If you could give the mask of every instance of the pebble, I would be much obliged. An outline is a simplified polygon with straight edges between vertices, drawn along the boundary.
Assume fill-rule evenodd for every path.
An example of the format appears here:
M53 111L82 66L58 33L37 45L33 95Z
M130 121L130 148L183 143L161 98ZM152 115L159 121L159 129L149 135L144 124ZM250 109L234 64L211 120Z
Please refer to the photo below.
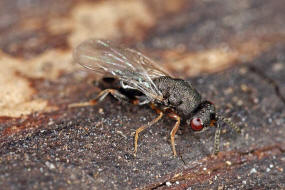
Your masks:
M226 163L229 167L230 166L233 164L229 161L226 161Z
M167 185L168 187L172 185L171 182L167 181L166 183L166 187Z
M250 171L250 174L257 173L257 170L254 168L253 167Z
M55 169L55 165L54 164L47 161L46 160L45 165L50 169Z

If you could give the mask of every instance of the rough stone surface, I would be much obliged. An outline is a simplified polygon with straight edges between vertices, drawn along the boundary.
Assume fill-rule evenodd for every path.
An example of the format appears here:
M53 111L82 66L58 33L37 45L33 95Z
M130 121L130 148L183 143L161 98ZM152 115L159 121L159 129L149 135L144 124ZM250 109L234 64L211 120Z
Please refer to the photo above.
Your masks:
M285 5L283 0L268 1L262 0L229 1L225 0L210 1L180 0L133 1L78 1L38 0L26 1L2 0L0 4L0 181L1 189L186 189L285 189L285 55ZM166 117L140 136L137 157L133 157L133 137L135 130L155 117L155 112L147 106L142 106L120 103L111 97L93 107L67 109L70 103L89 100L101 91L93 85L95 76L72 62L72 48L83 40L90 38L105 38L137 48L149 55L175 76L191 81L203 95L216 104L218 111L232 118L242 129L242 133L238 134L224 124L221 136L221 152L216 156L212 155L214 136L214 128L202 133L195 133L185 126L181 126L176 136L176 147L179 157L173 158L169 137L174 121Z

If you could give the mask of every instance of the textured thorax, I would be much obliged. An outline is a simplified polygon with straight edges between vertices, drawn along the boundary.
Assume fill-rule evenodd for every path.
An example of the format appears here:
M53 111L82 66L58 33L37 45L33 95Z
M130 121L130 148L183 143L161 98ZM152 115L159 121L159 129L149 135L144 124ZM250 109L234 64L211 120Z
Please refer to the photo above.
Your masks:
M175 79L165 76L166 77L161 77L154 79L154 82L160 91L162 92L164 100L164 105L167 106L174 108L177 112L178 113L183 115L184 116L188 116L198 107L202 100L200 95L197 90L194 89L190 83L181 79Z

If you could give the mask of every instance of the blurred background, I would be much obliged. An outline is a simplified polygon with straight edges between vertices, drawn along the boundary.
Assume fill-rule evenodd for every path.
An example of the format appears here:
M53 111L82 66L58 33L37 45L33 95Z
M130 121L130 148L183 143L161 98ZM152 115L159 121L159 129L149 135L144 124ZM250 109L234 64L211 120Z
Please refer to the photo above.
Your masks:
M1 98L0 106L2 106L1 115L18 116L22 113L31 113L27 110L33 109L40 110L45 107L44 102L31 102L27 107L23 106L30 97L32 89L16 73L20 73L32 78L46 78L55 80L63 72L69 72L73 70L71 63L71 53L73 48L82 41L91 38L107 39L126 44L131 47L135 47L157 60L171 71L180 77L196 76L202 73L220 71L234 64L249 62L276 44L284 42L284 1L256 1L244 0L237 2L231 2L224 0L207 0L203 1L187 0L156 0L134 1L99 1L17 0L1 0L0 5L0 24L1 76L5 76L1 81ZM276 64L275 68L279 68L281 64ZM17 103L17 108L12 106Z
M241 0L237 1L219 0L50 0L0 0L0 116L1 152L0 183L5 189L71 188L69 189L98 187L115 189L152 187L171 188L170 184L176 183L176 187L189 187L194 184L204 183L207 188L241 188L272 187L267 184L273 183L275 188L284 188L284 145L284 122L285 67L284 63L285 37L285 0ZM86 100L100 91L91 85L95 76L76 65L72 59L72 50L81 42L90 38L111 40L142 51L175 76L186 79L192 78L202 94L219 103L224 110L234 109L238 119L247 118L248 126L260 127L262 131L250 131L251 136L268 135L268 139L234 140L226 139L230 142L239 141L235 147L240 150L235 152L224 143L230 161L226 163L226 156L214 161L213 165L219 163L221 167L220 175L228 176L225 172L242 152L246 155L250 152L260 151L270 145L272 152L267 155L278 155L281 160L275 162L281 166L271 175L265 173L270 164L266 156L262 183L252 176L252 184L245 182L250 171L255 173L251 166L257 163L260 155L253 158L256 162L245 161L251 168L245 171L231 168L235 176L240 171L241 179L228 178L228 183L222 184L224 177L211 184L215 172L196 166L194 160L209 158L209 151L199 152L199 141L195 142L195 151L190 154L194 147L187 148L186 164L172 159L167 150L164 155L159 151L154 158L145 150L139 161L131 159L132 141L131 131L127 136L120 150L124 152L119 158L110 159L114 153L97 154L88 149L81 150L85 141L70 137L77 145L61 142L58 130L63 128L72 130L62 134L79 134L76 127L93 126L92 122L81 124L82 120L94 117L93 123L107 123L101 118L111 118L110 123L128 123L130 120L119 120L124 117L133 118L132 112L143 114L150 111L145 107L141 112L135 108L126 108L115 104L115 112L109 111L111 102L106 106L105 115L100 116L95 108L91 111L82 110L76 115L78 111L70 112L65 107L70 103ZM157 144L152 153L164 146L168 150L167 140L155 141L163 137L159 136L148 143L144 140L144 145L151 149L150 144ZM106 140L105 150L114 149L112 143L122 141L117 138ZM122 164L113 170L109 170L100 177L100 173L109 164L113 167L117 163ZM69 166L69 158L78 164ZM85 152L80 159L76 153L81 151ZM67 144L76 154L68 152ZM190 176L195 165L196 175ZM267 125L274 131L269 134ZM237 168L242 167L241 162L237 162ZM41 135L40 130L50 131ZM210 139L207 149L213 145ZM101 160L92 162L96 156ZM93 136L87 142L95 141ZM170 129L165 130L166 138ZM47 145L38 147L42 142ZM155 159L161 164L153 163ZM132 170L139 165L136 172ZM207 178L203 175L210 172ZM221 98L229 95L229 99ZM152 114L145 116L150 119ZM119 111L119 116L113 116ZM249 119L250 114L255 115ZM283 181L277 181L283 177ZM108 164L103 161L109 160Z

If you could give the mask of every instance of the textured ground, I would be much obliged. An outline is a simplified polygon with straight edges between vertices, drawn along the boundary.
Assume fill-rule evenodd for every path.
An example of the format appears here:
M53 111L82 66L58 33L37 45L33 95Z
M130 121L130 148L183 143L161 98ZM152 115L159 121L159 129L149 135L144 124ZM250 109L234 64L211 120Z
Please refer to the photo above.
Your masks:
M235 1L220 0L214 1L183 0L109 1L79 1L37 0L25 1L1 0L0 6L0 189L186 189L190 187L194 189L285 189L285 22L284 1L247 0ZM173 158L168 135L175 121L165 118L141 135L137 158L133 157L133 136L135 129L155 117L155 113L147 106L142 107L120 103L110 97L95 107L68 109L67 104L90 99L101 90L92 84L96 77L72 62L72 48L87 38L104 38L119 42L138 49L154 59L174 75L191 81L203 95L216 104L220 112L231 117L242 129L242 134L237 134L227 126L223 128L221 140L221 153L217 156L212 156L214 129L199 134L194 133L186 127L181 127L176 136L176 146L179 157Z

